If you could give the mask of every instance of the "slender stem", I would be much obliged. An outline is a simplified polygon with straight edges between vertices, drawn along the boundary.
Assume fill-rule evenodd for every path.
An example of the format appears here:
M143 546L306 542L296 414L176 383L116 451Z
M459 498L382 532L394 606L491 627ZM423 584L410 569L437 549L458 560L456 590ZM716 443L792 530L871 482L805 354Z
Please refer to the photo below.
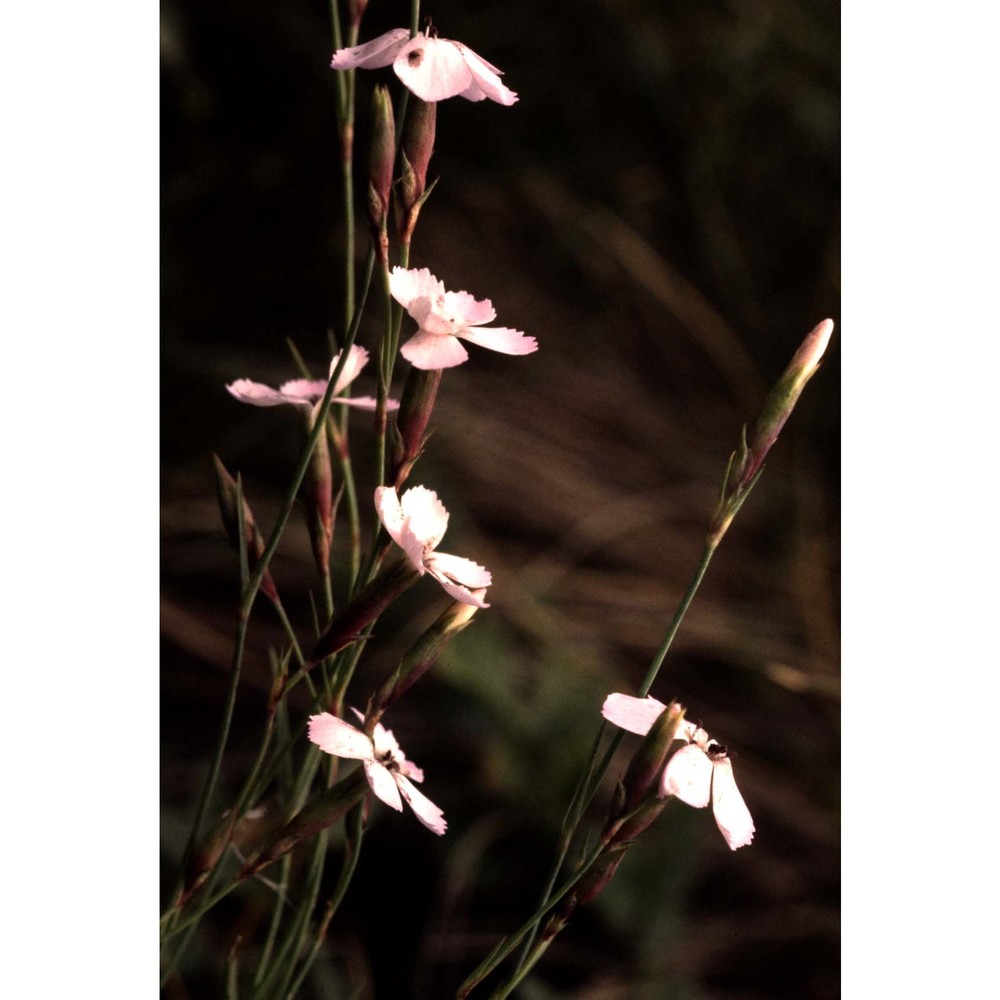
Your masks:
M316 932L312 948L304 960L289 990L289 996L294 997L313 964L325 939L331 921L345 895L356 867L360 853L363 834L363 820L364 808L363 803L359 803L348 816L345 825L347 839L346 850L338 882L333 894L328 901Z
M462 1000L514 950L525 935L529 933L546 915L586 874L605 848L606 844L602 839L592 850L576 872L563 883L558 890L547 899L518 930L501 941L462 984L456 995L456 1000Z
M258 986L268 965L274 947L284 910L284 906L280 897L276 903L261 955L257 964L252 982L254 989ZM282 897L287 888L291 862L291 854L287 854L281 861L280 875L278 881Z
M615 734L598 766L594 767L595 755L606 727L603 721L598 730L587 770L578 783L565 815L558 850L541 898L541 906L547 901L564 862L581 819L608 769L624 734L620 731ZM717 545L707 541L698 566L668 626L663 640L653 659L637 696L645 698L653 684L691 603L701 584ZM515 972L521 972L532 948L538 930L537 921L529 933L519 956Z

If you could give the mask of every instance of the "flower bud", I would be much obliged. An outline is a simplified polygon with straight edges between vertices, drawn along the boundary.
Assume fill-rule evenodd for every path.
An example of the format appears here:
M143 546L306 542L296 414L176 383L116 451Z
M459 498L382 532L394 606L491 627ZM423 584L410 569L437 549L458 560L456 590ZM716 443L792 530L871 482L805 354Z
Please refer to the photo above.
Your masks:
M398 431L392 480L398 489L403 483L423 450L426 429L434 408L443 370L423 370L411 366L404 388L400 406L396 419L396 426Z
M368 4L369 0L348 0L348 5L347 3L349 23L356 33L356 30L360 24L363 14Z
M738 484L745 484L751 480L761 465L792 411L804 387L817 369L831 337L834 325L832 320L827 319L818 324L805 339L786 370L769 394L764 403L761 412L747 436L747 454L741 457L740 467L736 471Z
M388 251L387 220L395 157L395 126L392 104L387 87L380 84L375 87L372 105L372 128L369 157L368 215L373 239L379 261L384 267L388 267Z
M401 175L397 198L397 227L401 242L405 245L409 245L422 205L429 193L426 182L427 171L434 147L436 128L436 102L426 102L412 97L410 104L402 141L401 164Z
M239 499L242 492L241 485L227 470L217 455L213 455L218 500L224 529L232 545L239 551L241 533L238 522ZM265 549L264 541L245 496L242 498L243 518L243 527L242 531L245 541L249 566L252 571ZM280 603L275 584L269 571L265 571L261 583L261 589L274 604Z
M319 572L324 578L329 575L330 550L334 531L335 504L333 498L333 471L328 436L325 429L317 439L308 468L304 495L308 516L308 525L314 557ZM311 430L311 416L306 430Z
M404 655L398 667L383 684L373 698L373 706L367 714L370 723L372 716L377 722L383 712L420 679L437 661L447 644L468 625L479 607L455 600L417 640ZM482 599L486 588L472 592Z
M293 849L297 844L314 836L330 826L344 815L366 795L368 786L363 767L358 767L355 771L330 788L323 791L310 801L296 816L272 837L258 855L249 862L240 873L240 880L252 876Z
M658 780L663 769L685 712L682 706L673 701L662 711L636 751L623 780L626 796L623 812L632 811L646 797L650 789L658 785Z
M740 446L731 458L720 500L709 527L708 538L710 544L717 545L752 488L763 467L764 460L780 434L806 384L818 368L833 331L833 320L827 319L817 325L805 339L786 370L765 399L760 413L749 431L744 428Z
M338 612L315 646L309 659L312 663L338 652L358 639L363 629L372 622L407 588L419 578L419 571L404 557L386 567L346 605Z

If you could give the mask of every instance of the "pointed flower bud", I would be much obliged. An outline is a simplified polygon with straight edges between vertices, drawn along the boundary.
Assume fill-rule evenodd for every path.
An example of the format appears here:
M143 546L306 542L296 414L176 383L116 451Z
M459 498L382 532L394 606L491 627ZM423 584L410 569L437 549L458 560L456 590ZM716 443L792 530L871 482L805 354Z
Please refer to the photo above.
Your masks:
M372 131L370 143L369 166L368 214L373 239L379 261L386 268L388 264L387 220L395 157L395 126L392 104L387 87L380 84L375 87L372 105Z
M377 718L423 676L434 665L449 642L468 625L479 607L455 600L417 640L404 655L396 671L392 673L376 694L373 702L374 706L369 713ZM485 587L475 594L480 599L484 598L486 592Z
M239 551L241 532L238 513L241 486L227 470L217 455L213 455L217 494L223 525L230 542ZM250 570L253 570L264 551L265 544L245 495L242 499L243 517L242 534L244 535ZM260 588L273 603L280 603L276 587L269 571L265 571Z
M333 824L364 798L369 790L364 768L359 767L348 776L315 797L288 823L273 836L257 856L248 863L240 874L241 880L252 876L290 851L300 843L314 836Z
M833 320L827 319L817 325L805 339L786 370L765 399L761 412L748 432L745 428L739 449L732 456L720 500L709 527L708 538L710 544L718 544L755 483L762 469L764 461L792 412L804 387L816 371L829 342L834 326Z
M318 438L310 460L304 494L308 515L308 525L314 557L319 573L324 577L329 575L330 552L334 530L333 471L328 436L325 430ZM307 434L312 428L313 414L307 415Z
M386 567L346 605L338 612L313 649L310 660L315 662L337 652L357 640L364 628L370 624L408 587L419 579L420 574L407 558L402 558Z
M674 740L682 738L679 733L684 717L684 708L676 703L670 703L658 716L634 755L623 782L626 792L626 799L623 812L631 811L644 799L651 790L658 788L659 780Z
M404 388L397 420L399 438L394 459L393 481L397 489L402 486L423 450L426 431L435 404L443 369L424 370L411 366Z
M402 141L401 176L398 192L397 228L401 242L405 245L409 245L422 206L430 192L426 182L427 169L433 152L436 130L436 103L414 99L410 104Z
M369 0L348 0L347 6L348 10L349 24L356 30L360 23L364 12L368 4Z

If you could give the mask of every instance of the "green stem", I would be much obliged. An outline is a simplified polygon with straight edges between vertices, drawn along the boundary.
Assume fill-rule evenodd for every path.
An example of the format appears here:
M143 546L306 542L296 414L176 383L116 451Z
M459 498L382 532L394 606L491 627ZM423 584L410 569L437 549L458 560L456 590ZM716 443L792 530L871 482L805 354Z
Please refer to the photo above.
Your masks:
M340 875L333 894L328 901L316 932L313 944L289 990L289 996L295 996L305 977L312 966L326 937L330 923L345 895L359 859L363 834L363 825L364 803L360 804L354 808L345 821L347 844Z
M623 737L623 731L615 733L598 767L594 767L595 753L606 727L603 720L598 730L587 771L579 782L566 812L556 856L541 898L542 906L547 900L564 862L583 814L594 796L606 772ZM674 614L637 695L641 698L647 695L654 682L691 603L701 584L717 545L709 541L705 545L700 562L679 605ZM528 958L538 930L537 921L529 934L519 956L515 972L520 972Z

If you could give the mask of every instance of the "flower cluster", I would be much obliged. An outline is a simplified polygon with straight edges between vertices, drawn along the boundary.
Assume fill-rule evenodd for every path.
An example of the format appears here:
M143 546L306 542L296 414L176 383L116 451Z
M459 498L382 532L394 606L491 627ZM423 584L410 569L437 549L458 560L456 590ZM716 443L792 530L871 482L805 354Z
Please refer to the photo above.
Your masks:
M490 100L508 106L517 102L518 96L500 81L501 71L459 42L418 33L411 39L407 28L394 29L364 44L335 51L330 67L339 71L356 68L373 69L392 65L397 76L410 91L425 102L436 102L458 95L472 101Z
M658 795L663 798L671 795L696 808L705 808L711 801L716 822L731 850L751 844L755 828L750 813L736 785L731 761L726 748L710 738L704 730L683 719L675 737L687 743L670 757L663 772ZM607 696L602 709L603 718L628 731L644 736L667 706L652 697L640 698L617 693Z
M407 802L421 823L438 835L443 835L447 827L443 812L411 783L424 781L423 771L408 760L391 732L379 724L375 725L372 737L332 714L326 712L309 717L308 738L325 752L335 756L361 760L370 789L378 798L397 811L402 811L402 799ZM363 715L355 710L356 715L363 721Z

